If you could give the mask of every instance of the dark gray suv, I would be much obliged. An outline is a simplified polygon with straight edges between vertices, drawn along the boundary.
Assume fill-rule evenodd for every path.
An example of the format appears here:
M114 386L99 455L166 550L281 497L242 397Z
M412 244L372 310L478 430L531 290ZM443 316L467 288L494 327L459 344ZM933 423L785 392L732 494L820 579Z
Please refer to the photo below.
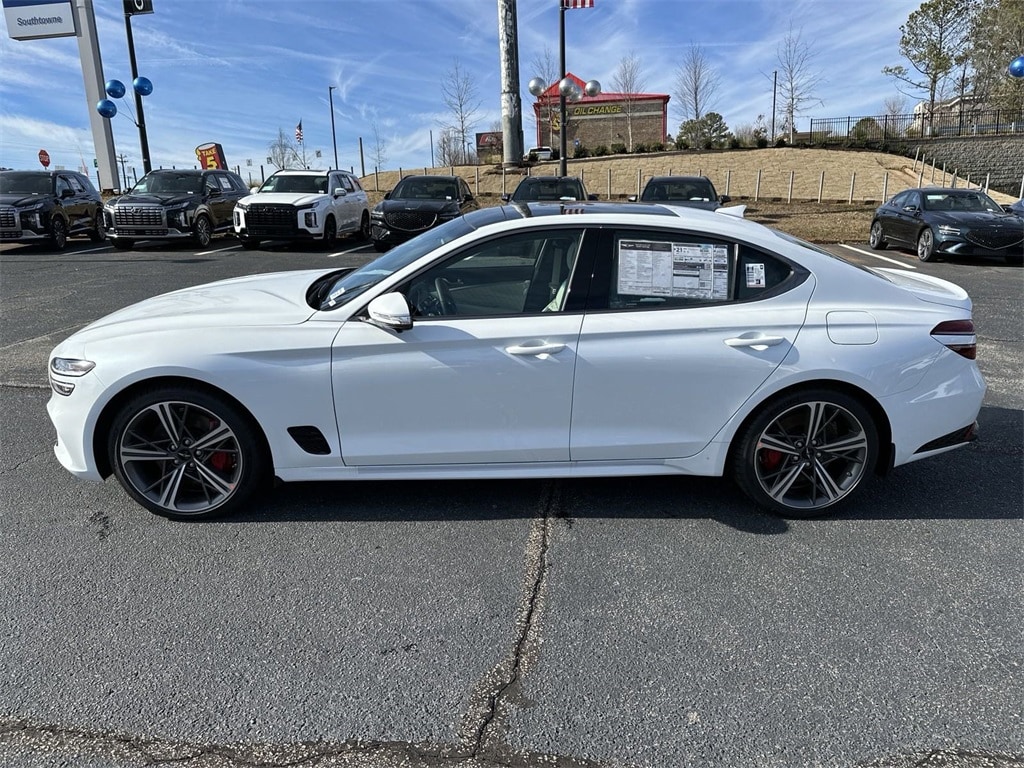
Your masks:
M106 233L113 245L121 249L131 249L137 240L165 240L190 239L200 247L206 247L216 233L232 232L232 216L236 202L250 192L238 174L223 170L176 170L160 169L146 174L128 193L105 203L103 214Z
M73 171L26 171L0 170L0 241L44 242L57 250L65 249L69 235L87 235L94 241L101 241L104 237L102 222L102 199L86 175Z

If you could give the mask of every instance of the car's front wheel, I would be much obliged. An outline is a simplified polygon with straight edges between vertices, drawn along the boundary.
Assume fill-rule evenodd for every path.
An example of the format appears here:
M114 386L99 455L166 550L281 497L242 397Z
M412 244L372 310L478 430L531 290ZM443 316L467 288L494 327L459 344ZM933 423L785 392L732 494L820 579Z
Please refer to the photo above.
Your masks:
M878 431L868 410L856 399L841 392L824 389L812 389L791 394L768 404L755 417L740 436L732 456L732 475L743 491L758 505L774 513L794 517L810 517L822 514L838 503L850 497L867 483L873 473L879 454Z
M90 240L94 242L103 242L106 238L106 231L104 227L104 220L102 211L97 211L97 212L94 218L93 227L89 234Z
M925 262L933 261L935 258L935 249L934 234L930 228L925 228L920 232L917 243L917 255L920 261Z
M337 227L335 219L333 216L328 216L325 220L322 241L326 247L330 247L337 241Z
M51 217L50 228L50 244L56 250L62 250L67 246L68 232L67 224L61 216L55 214Z
M138 394L122 406L114 418L107 442L108 456L116 477L131 497L155 514L176 519L208 518L234 512L266 481L268 463L262 438L247 415L225 399L190 387L159 387Z
M209 217L204 214L200 214L196 219L193 228L193 238L196 244L200 247L207 247L212 240L213 234L213 226Z
M384 241L378 240L373 240L373 246L376 251L382 253L388 251L390 246Z
M875 250L884 250L887 246L887 242L884 237L883 227L880 221L876 220L871 225L869 237L869 246Z

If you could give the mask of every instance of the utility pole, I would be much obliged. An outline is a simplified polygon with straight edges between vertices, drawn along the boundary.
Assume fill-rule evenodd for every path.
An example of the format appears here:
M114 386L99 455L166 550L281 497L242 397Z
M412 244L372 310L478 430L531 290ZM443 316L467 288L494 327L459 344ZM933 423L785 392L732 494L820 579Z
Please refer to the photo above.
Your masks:
M501 95L503 163L504 168L519 167L522 163L523 152L522 139L522 113L519 78L519 62L516 0L498 0L499 44L501 79Z

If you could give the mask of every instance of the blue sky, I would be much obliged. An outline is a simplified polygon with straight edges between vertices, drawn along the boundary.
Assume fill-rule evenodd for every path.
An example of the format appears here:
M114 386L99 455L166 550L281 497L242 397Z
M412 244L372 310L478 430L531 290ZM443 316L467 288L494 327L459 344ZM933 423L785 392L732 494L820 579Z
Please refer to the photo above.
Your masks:
M440 88L456 61L471 76L480 102L475 131L490 130L501 119L497 0L154 0L155 14L135 16L132 25L139 71L155 85L144 106L153 166L195 166L195 146L209 142L222 143L228 164L256 177L280 128L290 137L301 118L308 155L322 151L321 167L333 164L328 87L332 85L340 166L361 171L357 140L362 137L367 171L371 171L374 125L387 153L386 168L417 168L431 163L430 131L436 139L447 115ZM691 42L701 45L721 79L714 107L732 127L771 113L773 70L778 68L777 48L792 25L811 44L822 81L814 93L822 101L797 122L806 130L808 117L882 114L885 99L899 94L881 67L899 63L899 29L920 0L597 0L594 8L566 12L566 67L585 80L596 79L610 92L617 64L631 51L641 59L646 92L671 94L669 123L674 133L682 119L675 91L676 70ZM15 41L0 24L0 167L38 168L37 151L45 147L57 167L91 166L94 151L77 43L74 38ZM558 0L517 0L525 144L531 145L534 127L526 84L546 47L558 58ZM131 80L121 0L93 0L106 79ZM116 151L142 173L137 129L125 113L112 118ZM122 114L135 108L130 98L116 102Z

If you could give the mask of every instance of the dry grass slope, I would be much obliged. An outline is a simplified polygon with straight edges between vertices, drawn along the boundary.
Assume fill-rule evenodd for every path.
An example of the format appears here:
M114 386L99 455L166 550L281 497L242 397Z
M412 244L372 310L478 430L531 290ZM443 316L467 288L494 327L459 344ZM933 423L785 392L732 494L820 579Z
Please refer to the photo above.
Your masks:
M813 242L865 242L872 213L880 202L903 189L923 184L952 185L954 174L918 164L915 170L913 158L874 152L783 148L698 152L677 152L572 160L567 163L569 175L582 176L590 191L603 199L623 199L637 192L651 175L707 175L721 193L728 193L735 203L748 204L747 217ZM512 191L523 174L550 175L559 173L557 161L505 172L492 166L460 166L440 168L409 168L369 174L362 180L374 203L392 188L403 174L455 174L464 177L484 205L497 204L503 191ZM986 180L957 178L956 186L977 186ZM998 202L1012 202L1012 197L991 193Z

